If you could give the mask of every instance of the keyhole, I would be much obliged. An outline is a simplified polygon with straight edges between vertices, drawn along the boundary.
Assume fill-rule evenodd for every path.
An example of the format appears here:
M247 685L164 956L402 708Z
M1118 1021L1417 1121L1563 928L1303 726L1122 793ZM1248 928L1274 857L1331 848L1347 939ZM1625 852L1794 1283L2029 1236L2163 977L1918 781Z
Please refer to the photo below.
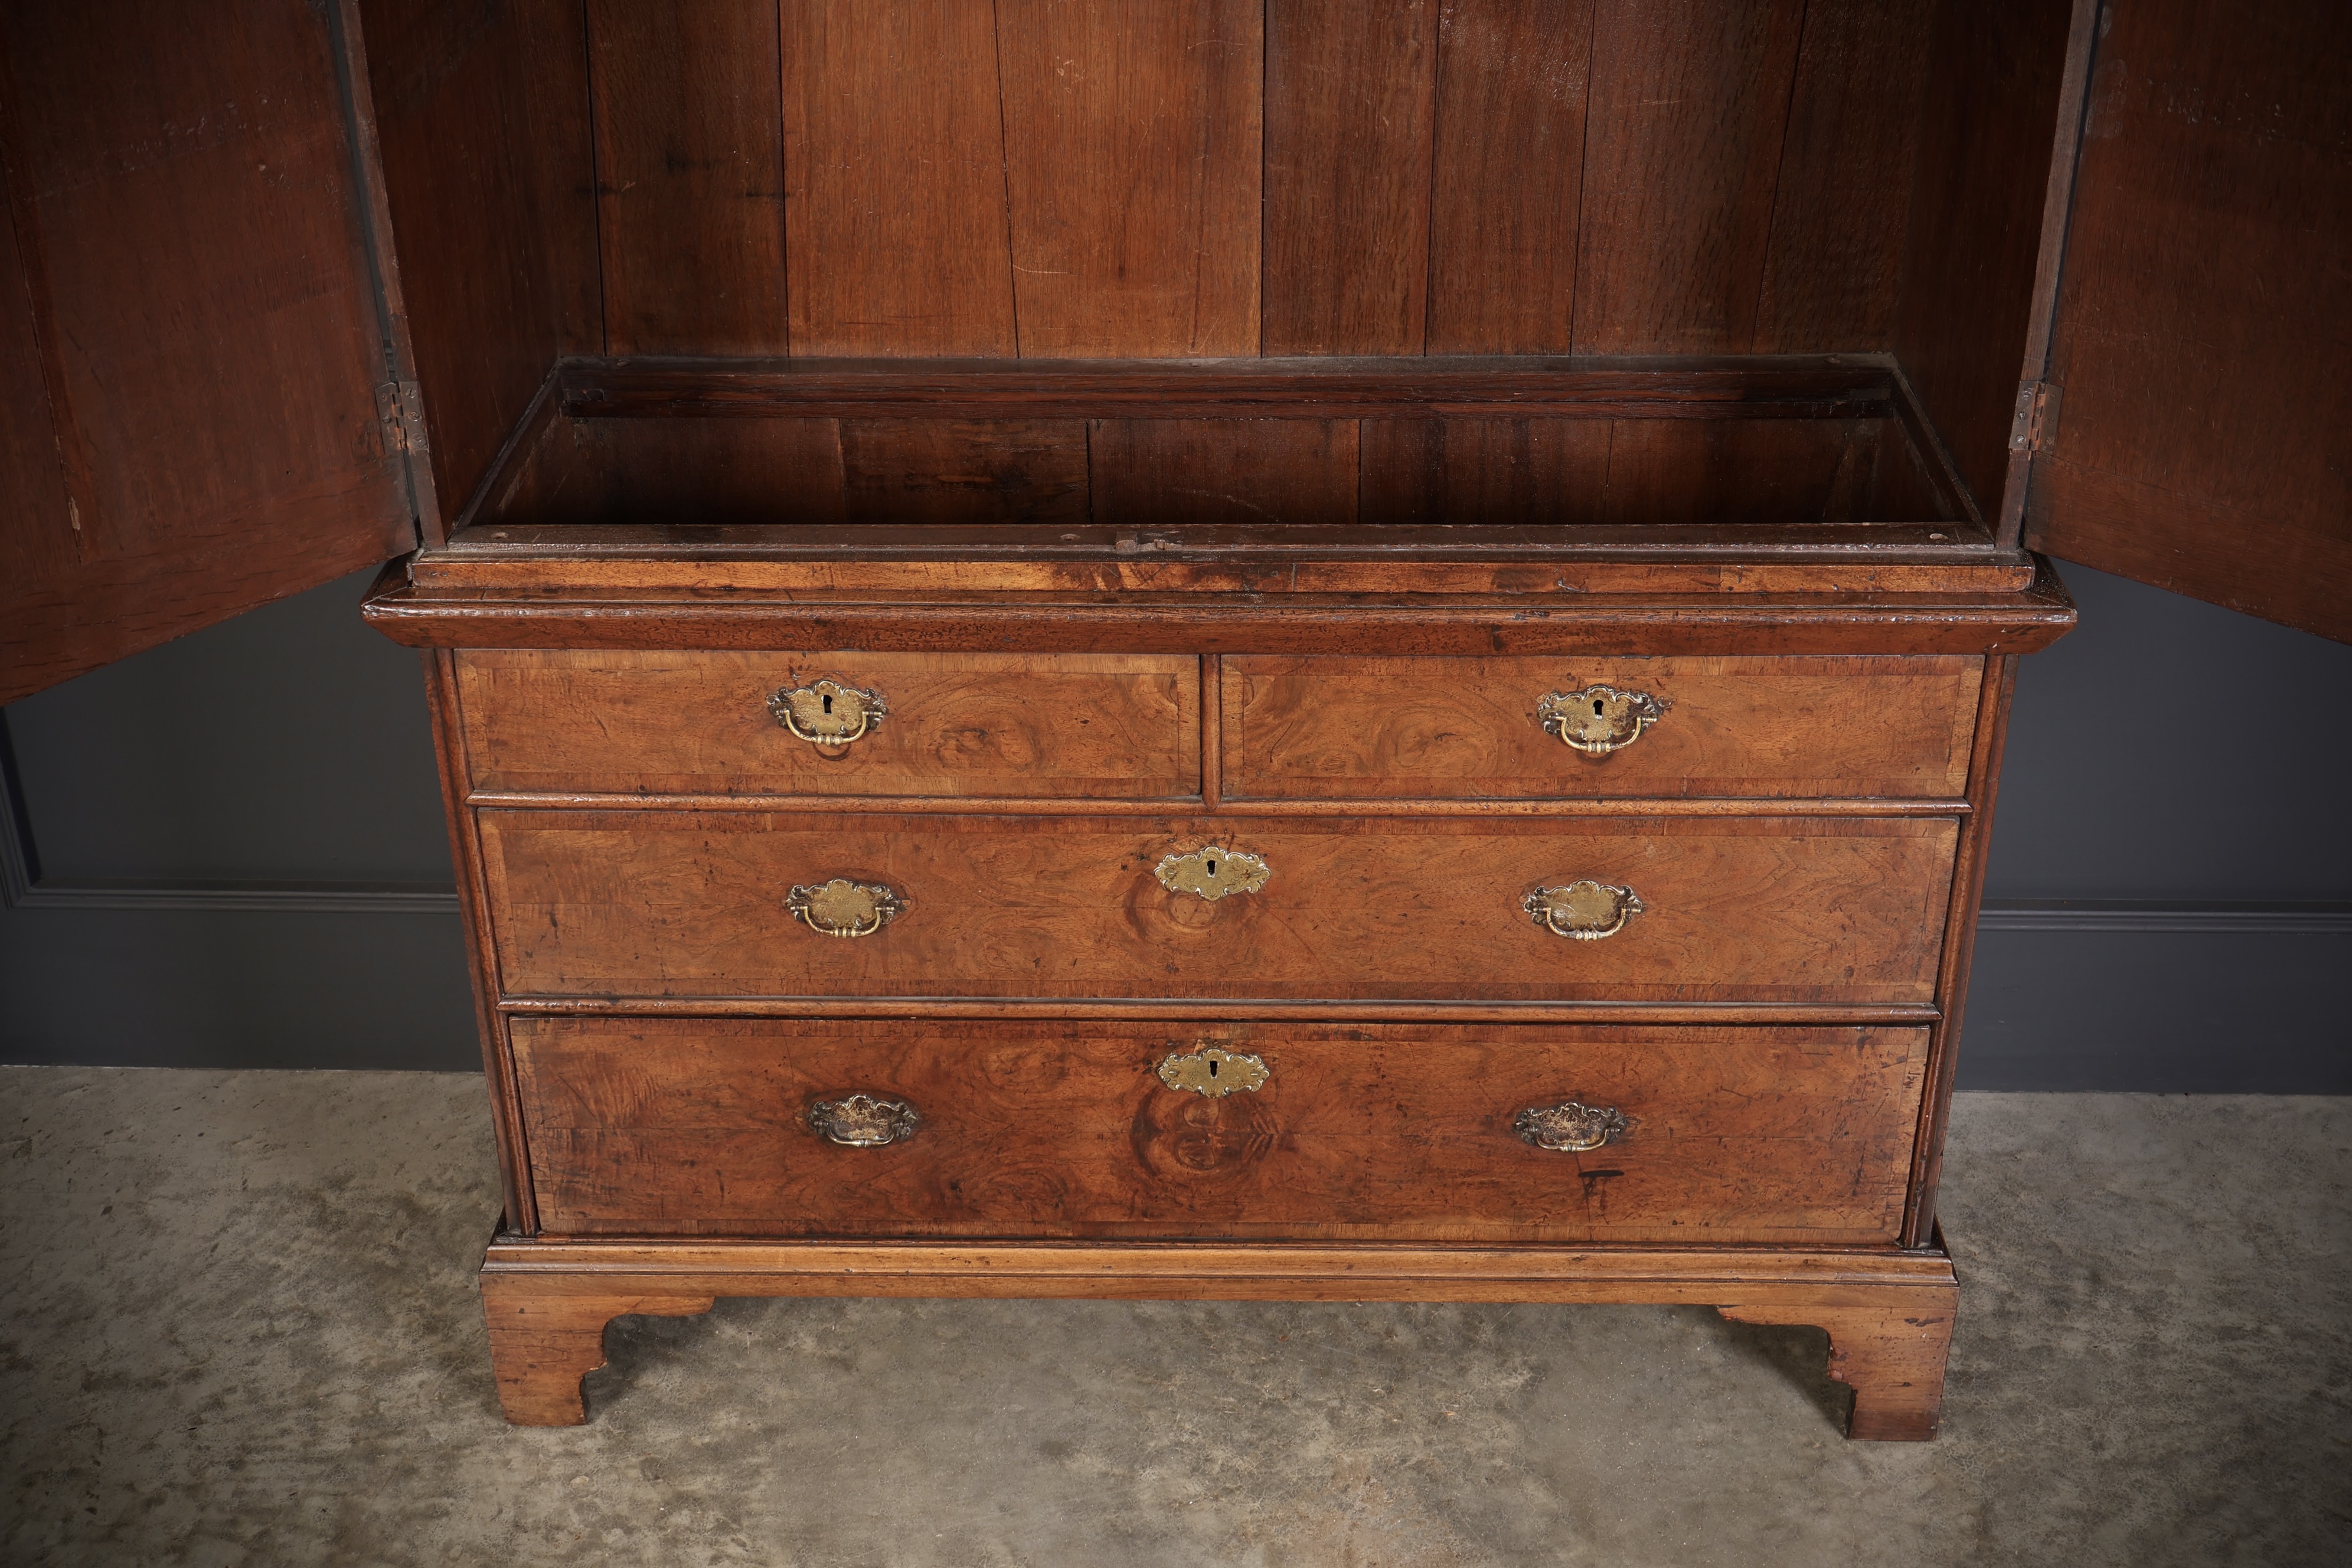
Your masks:
M1219 1064L1214 1058L1211 1058L1208 1065L1210 1076L1213 1078L1218 1075Z
M1603 701L1596 699L1593 703L1593 711L1595 715L1601 715L1603 711ZM828 710L830 700L828 698Z
M829 714L833 711L834 699L831 695L823 695L822 700L824 712ZM1596 704L1596 712L1600 710Z
M1217 863L1213 858L1205 862L1206 872L1213 877L1217 874Z

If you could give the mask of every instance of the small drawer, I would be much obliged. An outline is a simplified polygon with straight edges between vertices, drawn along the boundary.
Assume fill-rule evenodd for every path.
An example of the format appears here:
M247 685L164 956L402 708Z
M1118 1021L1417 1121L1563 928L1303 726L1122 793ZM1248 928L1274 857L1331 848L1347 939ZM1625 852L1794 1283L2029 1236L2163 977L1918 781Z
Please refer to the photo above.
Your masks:
M457 684L469 776L477 791L578 794L811 795L1157 798L1198 795L1199 661L1192 657L471 650L457 654Z
M1899 1232L1925 1073L1928 1033L1921 1027L1721 1028L1002 1023L516 1017L510 1037L541 1226L548 1233L780 1237L1254 1238L1518 1242L1888 1243Z
M1983 662L1976 657L1484 658L1228 656L1222 662L1223 792L1227 798L1900 797L1956 798L1964 795Z
M1258 818L483 810L478 816L503 989L514 994L1558 999L1921 1004L1930 1001L1952 873L1957 823L1948 818L1653 817Z

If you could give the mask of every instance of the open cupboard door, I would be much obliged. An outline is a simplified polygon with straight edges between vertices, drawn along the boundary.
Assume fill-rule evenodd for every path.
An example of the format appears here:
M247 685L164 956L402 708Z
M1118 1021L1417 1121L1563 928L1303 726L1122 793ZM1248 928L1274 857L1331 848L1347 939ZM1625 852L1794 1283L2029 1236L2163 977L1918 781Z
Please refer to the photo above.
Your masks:
M2107 0L2097 21L2046 376L2037 403L2030 367L2012 446L2032 448L2024 542L2051 554L2342 640L2352 640L2352 10L2336 0Z
M407 458L416 426L397 290L372 167L365 72L354 69L356 33L338 5L273 0L196 6L133 0L0 5L0 702L23 696L121 657L414 548L421 510Z

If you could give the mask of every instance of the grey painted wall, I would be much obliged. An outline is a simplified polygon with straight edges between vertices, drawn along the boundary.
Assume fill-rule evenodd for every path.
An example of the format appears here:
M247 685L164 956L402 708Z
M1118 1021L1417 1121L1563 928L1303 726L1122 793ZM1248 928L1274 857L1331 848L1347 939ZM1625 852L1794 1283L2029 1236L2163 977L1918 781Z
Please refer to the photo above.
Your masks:
M461 1068L477 1061L458 924L448 902L416 894L451 882L416 658L366 631L355 614L364 574L270 606L15 704L6 714L44 892L0 913L0 1060L173 1065ZM2084 608L2081 631L2023 666L1959 1077L1964 1087L2352 1092L2352 1016L2334 996L2352 966L2352 924L2298 918L2328 902L2351 906L2352 649L2076 567L2066 574ZM56 892L112 882L371 884L400 895L410 912L89 906L107 894ZM2014 905L2074 903L2056 915Z

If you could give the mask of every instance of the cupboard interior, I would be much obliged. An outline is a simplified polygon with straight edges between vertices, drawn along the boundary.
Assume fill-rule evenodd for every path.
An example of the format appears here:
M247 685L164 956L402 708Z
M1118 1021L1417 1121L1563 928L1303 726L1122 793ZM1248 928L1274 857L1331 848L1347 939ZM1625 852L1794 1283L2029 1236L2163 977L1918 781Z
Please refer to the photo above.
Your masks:
M983 550L1174 529L1331 542L1388 527L1502 528L1566 549L1627 529L1722 532L1769 551L1840 530L1961 553L2015 551L2008 435L2045 276L2042 227L2068 38L2067 7L2017 0L1878 5L1857 0L1393 0L1366 6L1292 0L1000 0L992 7L880 0L702 0L691 8L528 0L492 9L361 4L373 110L437 495L427 532L608 523L795 528L992 524ZM1395 363L1517 387L1447 401ZM1336 361L1287 407L1261 395L1299 359ZM891 382L898 396L825 398L824 387ZM1024 366L1045 390L1004 397L1002 378Z

